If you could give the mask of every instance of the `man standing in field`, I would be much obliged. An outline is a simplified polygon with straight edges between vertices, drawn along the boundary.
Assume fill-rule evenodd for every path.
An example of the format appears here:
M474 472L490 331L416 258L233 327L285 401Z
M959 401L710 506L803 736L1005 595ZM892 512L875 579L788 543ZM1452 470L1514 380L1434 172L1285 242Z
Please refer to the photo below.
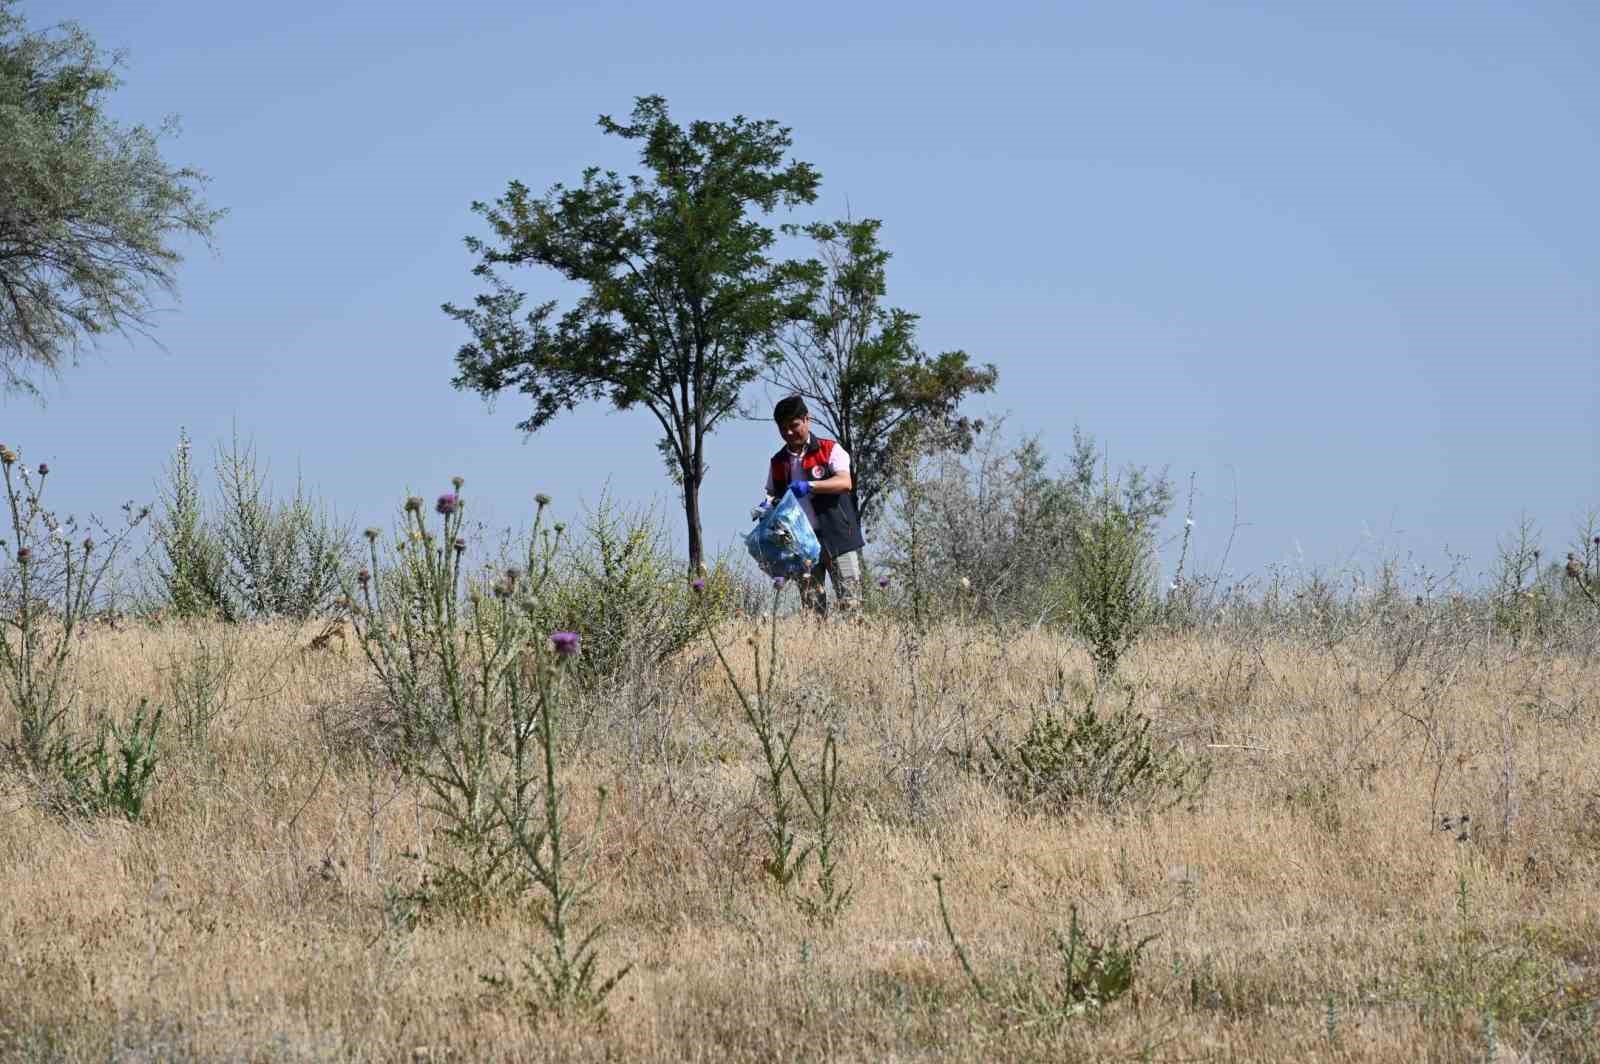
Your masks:
M786 491L795 495L816 533L822 552L818 565L800 583L803 604L823 616L827 613L825 582L831 578L834 596L841 610L850 611L860 604L860 550L865 546L853 493L849 454L834 440L813 436L809 412L802 397L795 395L779 401L773 416L785 445L771 458L766 487L767 496L775 501Z

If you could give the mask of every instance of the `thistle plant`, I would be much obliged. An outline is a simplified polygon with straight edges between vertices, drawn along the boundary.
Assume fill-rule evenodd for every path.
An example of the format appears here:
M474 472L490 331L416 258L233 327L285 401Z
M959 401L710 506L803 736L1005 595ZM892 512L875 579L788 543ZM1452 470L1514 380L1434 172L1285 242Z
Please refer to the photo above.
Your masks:
M814 893L793 895L797 906L811 919L830 924L848 903L853 888L841 884L838 861L839 761L837 739L831 728L825 735L816 772L808 784L794 758L800 720L785 725L778 720L775 692L778 667L778 615L787 580L775 577L767 627L770 635L764 664L759 630L748 639L754 665L754 691L746 692L718 640L710 607L701 606L704 628L762 752L767 800L767 854L762 867L770 882L787 896L803 879L808 861L815 855L817 870ZM810 820L816 842L801 844L796 834L796 793ZM705 581L695 580L691 588L704 601Z
M81 806L88 812L116 812L132 823L143 819L147 801L153 788L154 775L160 759L157 746L163 714L161 706L150 711L148 700L142 700L125 730L113 724L103 728L91 754L95 772L91 789L78 786L76 796ZM114 759L107 745L107 732L115 742Z
M838 782L839 766L837 738L834 730L830 727L825 734L813 783L808 786L800 771L790 763L794 782L816 830L816 841L812 851L817 859L814 893L798 896L796 903L808 918L830 926L851 900L853 886L841 883L836 852L838 844L837 809L840 795ZM796 864L796 873L806 858L803 852Z
M522 967L533 988L529 1001L535 1012L577 1010L603 1015L604 1000L632 968L631 963L603 978L599 975L597 943L606 926L597 920L581 931L576 921L594 886L589 869L594 850L574 847L564 816L564 790L558 780L559 701L550 686L580 653L580 637L574 632L556 632L550 637L556 662L543 665L538 676L539 691L530 725L541 765L539 812L529 816L518 788L502 788L495 792L496 809L507 827L526 876L545 897L537 915L549 946L533 949ZM601 787L593 835L598 835L603 825L607 792ZM490 979L491 984L510 988L509 979Z
M427 855L432 899L475 909L517 892L523 884L513 825L524 823L531 814L538 712L554 696L544 665L554 652L529 621L560 540L543 529L544 506L540 504L528 546L527 569L507 570L491 588L467 575L465 560L465 505L456 489L435 502L436 523L430 521L420 496L405 501L393 564L384 564L377 530L367 533L370 563L357 574L354 617L358 639L395 715L405 768L420 780L430 796L429 806L440 819L440 847Z
M1015 985L998 990L982 981L953 928L940 875L933 876L942 928L964 973L980 999L1011 1014L1014 1022L1059 1024L1076 1017L1094 1014L1119 1000L1132 995L1144 949L1157 937L1152 935L1134 939L1126 922L1118 923L1102 936L1095 936L1082 924L1076 904L1070 907L1068 932L1053 931L1051 938L1061 971L1054 979L1042 980L1037 972L1025 972Z
M13 449L0 444L0 473L3 477L10 529L10 540L0 540L0 548L11 563L0 571L0 683L17 716L17 732L7 743L8 760L49 788L64 785L69 794L81 793L94 760L94 746L76 734L72 721L77 688L68 681L70 664L81 631L95 607L99 590L127 538L149 512L126 505L127 525L116 533L97 525L101 540L70 517L62 521L43 504L49 468L45 463L30 472Z
M534 1002L540 1007L597 1009L628 968L600 980L596 944L604 929L598 922L581 931L578 918L591 890L589 852L572 834L561 782L560 689L564 675L582 650L579 633L543 631L541 595L561 545L561 525L552 533L543 527L548 498L540 495L525 558L486 581L468 574L463 480L454 478L451 490L435 499L431 520L419 496L406 500L394 564L384 565L376 529L368 532L370 564L359 571L355 623L360 642L398 716L406 767L426 788L441 845L426 856L430 879L420 896L475 912L533 889L545 895L537 911L549 948L535 948L524 967L534 982ZM604 794L592 834L598 833L604 810ZM403 603L384 602L395 591L403 594Z

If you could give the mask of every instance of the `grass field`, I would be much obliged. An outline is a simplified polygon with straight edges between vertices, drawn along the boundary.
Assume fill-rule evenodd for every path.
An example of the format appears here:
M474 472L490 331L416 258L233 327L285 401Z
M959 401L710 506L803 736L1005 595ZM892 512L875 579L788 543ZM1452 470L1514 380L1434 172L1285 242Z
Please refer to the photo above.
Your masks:
M1165 811L1032 808L1016 803L954 756L1020 734L1039 710L1074 711L1093 678L1087 658L1065 638L953 625L916 636L888 622L830 626L815 635L798 619L781 622L780 705L802 726L796 748L813 760L825 724L841 737L841 872L854 894L833 926L811 921L763 880L763 802L757 748L722 670L702 647L565 700L573 823L592 825L597 785L608 787L607 819L592 843L603 969L634 966L607 1003L608 1017L535 1017L483 977L515 972L540 931L516 903L473 917L434 912L415 922L396 897L413 887L434 831L419 788L368 741L375 692L358 649L304 650L315 629L165 625L96 629L82 643L73 672L80 712L175 700L174 685L194 678L189 728L168 709L162 763L147 822L65 820L39 807L22 779L5 776L0 845L0 1058L28 1060L790 1060L1600 1060L1600 678L1592 659L1500 641L1358 632L1340 641L1235 632L1153 636L1126 660L1106 704L1131 705L1212 772L1200 798ZM1090 941L1147 936L1132 993L1099 1008L1060 1008L1056 939L1075 905ZM942 922L933 876L942 876L950 923L984 992L965 973ZM724 640L748 656L737 621Z

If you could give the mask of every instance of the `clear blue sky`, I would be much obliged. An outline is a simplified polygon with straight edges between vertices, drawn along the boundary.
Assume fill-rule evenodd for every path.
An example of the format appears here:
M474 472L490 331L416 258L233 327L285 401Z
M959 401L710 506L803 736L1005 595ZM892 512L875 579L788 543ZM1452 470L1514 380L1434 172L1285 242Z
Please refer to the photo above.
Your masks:
M625 145L595 128L598 113L627 114L636 95L664 94L678 118L773 117L793 128L794 151L824 175L819 203L792 218L882 217L893 302L920 313L927 348L962 348L1002 369L999 393L978 404L1064 453L1075 422L1110 446L1112 457L1197 474L1200 553L1214 559L1226 538L1236 488L1242 529L1229 567L1244 575L1278 562L1333 565L1380 549L1437 563L1446 547L1482 562L1522 511L1545 526L1548 550L1565 542L1575 512L1600 500L1600 9L1590 3L1040 4L393 4L287 0L271 5L31 1L20 9L34 26L70 17L130 58L114 109L126 120L184 119L167 158L209 171L213 203L228 208L215 257L196 247L181 272L182 295L151 344L114 341L48 389L48 404L0 399L0 438L54 464L58 504L112 513L124 497L149 498L181 424L206 448L238 426L287 483L297 471L360 523L381 519L408 489L432 494L461 472L479 518L515 524L537 490L571 507L608 482L622 500L657 500L681 540L681 523L643 412L578 411L525 442L514 395L492 408L448 386L464 331L438 308L476 293L462 235L482 231L468 203L497 196L514 177L539 191L593 163L629 167ZM709 542L728 544L757 495L775 433L753 423L717 435L704 502ZM524 270L512 279L535 294L560 292L551 277Z

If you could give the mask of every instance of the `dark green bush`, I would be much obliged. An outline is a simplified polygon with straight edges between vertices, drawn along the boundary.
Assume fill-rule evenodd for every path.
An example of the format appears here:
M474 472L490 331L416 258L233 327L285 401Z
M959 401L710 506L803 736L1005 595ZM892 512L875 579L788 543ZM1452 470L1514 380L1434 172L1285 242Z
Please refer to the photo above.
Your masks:
M1099 711L1092 695L1080 711L1068 718L1047 710L1035 717L1024 735L1014 742L1002 743L987 738L988 757L979 762L979 772L1019 805L1058 813L1088 808L1114 813L1129 808L1147 810L1168 808L1196 798L1209 773L1204 763L1189 757L1176 745L1163 745L1150 737L1151 721L1128 706L1106 715Z

